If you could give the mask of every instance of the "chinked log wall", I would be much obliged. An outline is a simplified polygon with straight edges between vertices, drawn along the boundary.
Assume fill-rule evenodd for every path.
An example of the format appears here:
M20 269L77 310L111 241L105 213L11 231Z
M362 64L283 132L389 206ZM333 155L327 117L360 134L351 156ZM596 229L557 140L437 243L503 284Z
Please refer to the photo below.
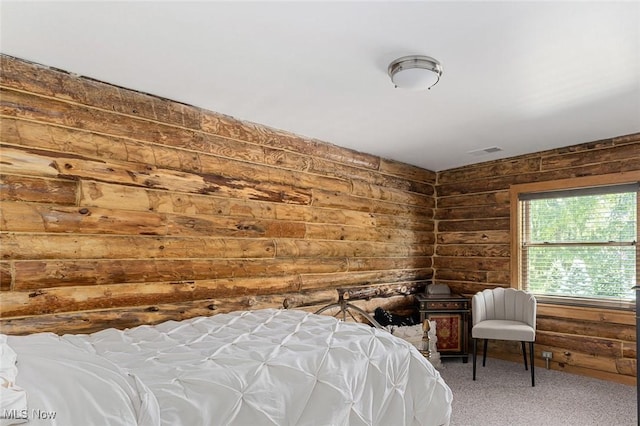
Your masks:
M447 284L456 291L469 296L486 288L509 287L511 282L511 272L510 185L585 177L593 177L640 170L640 133L575 146L439 172L437 184L435 271L434 281ZM574 308L539 304L536 343L536 356L541 357L540 351L553 351L553 368L631 384L635 383L636 365L635 321L633 312L584 308ZM495 344L489 347L489 354L521 361L518 344Z
M337 299L335 288L356 285L378 286L381 296L361 303L369 309L379 305L390 309L413 303L410 297L401 296L421 290L433 274L432 259L434 244L434 172L346 149L272 129L11 58L1 56L1 232L0 289L1 331L12 335L35 331L82 332L244 309L290 306L312 310Z

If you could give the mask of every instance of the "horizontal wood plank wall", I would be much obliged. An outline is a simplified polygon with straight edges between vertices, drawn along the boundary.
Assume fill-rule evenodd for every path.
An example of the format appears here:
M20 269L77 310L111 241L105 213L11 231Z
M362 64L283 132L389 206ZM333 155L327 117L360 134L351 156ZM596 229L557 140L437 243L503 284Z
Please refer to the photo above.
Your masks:
M2 56L0 90L1 115L0 324L3 333L16 334L45 330L59 332L88 332L112 326L123 327L241 309L290 306L311 310L337 299L336 287L368 285L400 289L392 294L410 294L424 287L433 274L435 173L411 166L258 125L8 57ZM363 306L404 307L413 298L399 296L362 302Z
M509 185L607 174L640 170L640 133L583 144L439 172L437 181L436 242L434 261L434 281L447 284L454 290L469 296L486 288L509 287L511 282L510 223ZM542 366L541 351L551 351L555 354L551 367L626 383L635 383L636 360L635 339L635 320L632 312L608 311L540 305L538 311L538 325L536 355ZM495 343L489 346L490 354L521 361L520 345Z

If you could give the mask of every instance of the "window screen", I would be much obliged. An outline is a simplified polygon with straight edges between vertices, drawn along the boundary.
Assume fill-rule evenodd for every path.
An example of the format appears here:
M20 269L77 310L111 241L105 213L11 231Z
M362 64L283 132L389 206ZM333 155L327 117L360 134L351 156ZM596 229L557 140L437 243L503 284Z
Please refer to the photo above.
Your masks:
M522 269L521 274L523 287L536 294L544 295L602 299L628 300L635 299L635 292L630 289L636 285L636 271L638 255L636 248L637 230L637 208L638 183L630 185L622 185L525 194L520 194L521 220L520 244Z

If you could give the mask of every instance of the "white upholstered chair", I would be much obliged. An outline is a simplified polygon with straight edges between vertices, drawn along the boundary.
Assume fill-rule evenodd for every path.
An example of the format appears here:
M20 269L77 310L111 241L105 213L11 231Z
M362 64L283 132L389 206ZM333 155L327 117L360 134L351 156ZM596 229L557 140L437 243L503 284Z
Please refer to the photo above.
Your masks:
M487 344L488 339L516 341L521 341L525 367L527 371L527 358L525 341L529 343L529 350L531 369L531 384L535 387L534 362L534 346L536 330L536 317L537 303L535 297L526 291L499 287L494 289L486 289L474 295L472 299L472 313L473 325L472 329L473 347L473 380L476 380L476 362L478 339L484 339L483 368L486 364Z

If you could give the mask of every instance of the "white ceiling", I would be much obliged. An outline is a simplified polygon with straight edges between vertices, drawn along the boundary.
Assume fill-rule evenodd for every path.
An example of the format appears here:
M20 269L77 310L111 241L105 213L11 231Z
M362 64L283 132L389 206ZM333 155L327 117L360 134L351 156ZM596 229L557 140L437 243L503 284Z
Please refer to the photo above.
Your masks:
M469 164L606 138L640 131L640 1L541 2L428 1L217 2L158 1L82 2L58 1L0 1L0 52L121 86L153 94L346 147L439 171ZM411 53L436 57L445 69L439 84L429 91L412 92L394 88L387 75L387 65L394 59ZM495 154L473 155L468 152L496 146L504 150Z

